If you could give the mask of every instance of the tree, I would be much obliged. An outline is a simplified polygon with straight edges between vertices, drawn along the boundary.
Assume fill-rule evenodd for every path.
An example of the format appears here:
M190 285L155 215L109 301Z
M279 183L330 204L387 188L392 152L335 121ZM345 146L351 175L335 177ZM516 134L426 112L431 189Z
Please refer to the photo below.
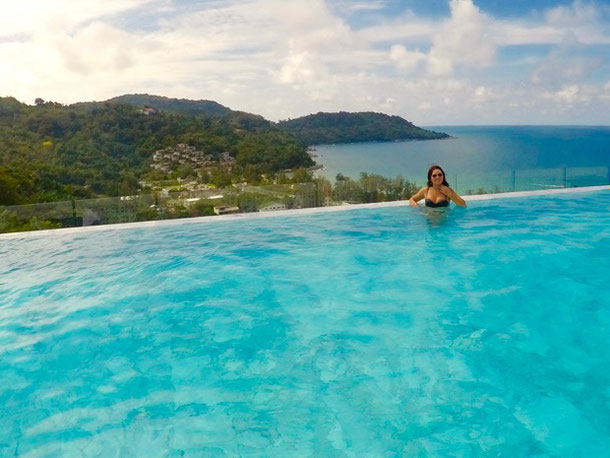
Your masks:
M296 200L297 206L301 208L319 207L324 205L323 187L319 182L310 182L308 183L301 183L297 185Z
M344 201L359 201L360 195L361 193L360 186L350 178L345 179L336 182L333 188L332 194L333 200Z
M17 190L17 184L15 180L4 170L0 169L0 205L16 205L21 203L21 198Z
M226 170L221 168L217 168L210 173L210 183L214 184L217 187L225 187L230 186L232 182L230 174Z
M121 196L128 196L136 194L138 189L138 180L132 172L122 172L121 175L121 181L119 187L118 194Z
M293 171L293 177L292 181L295 183L301 183L312 182L313 180L313 172L301 167L298 168Z
M191 216L209 216L214 215L214 205L213 205L206 201L199 201L195 203L195 204L191 206Z
M241 212L257 212L259 209L257 199L257 194L253 193L243 192L238 195L237 201L237 205Z
M385 191L386 180L384 177L374 174L361 173L359 183L362 190L360 200L363 202L367 203L383 201L380 197L385 194L384 189Z

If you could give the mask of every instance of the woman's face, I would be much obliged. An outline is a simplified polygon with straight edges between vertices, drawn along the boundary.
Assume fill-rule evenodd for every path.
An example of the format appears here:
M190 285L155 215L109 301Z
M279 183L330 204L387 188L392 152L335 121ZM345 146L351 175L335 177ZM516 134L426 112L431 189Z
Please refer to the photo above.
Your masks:
M433 185L438 185L442 184L444 180L444 176L442 171L439 169L434 169L431 174L431 180Z

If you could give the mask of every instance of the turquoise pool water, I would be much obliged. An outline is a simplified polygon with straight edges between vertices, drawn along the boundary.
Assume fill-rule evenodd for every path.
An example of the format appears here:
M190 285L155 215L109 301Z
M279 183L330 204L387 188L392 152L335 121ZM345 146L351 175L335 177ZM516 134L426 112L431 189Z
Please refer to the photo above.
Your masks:
M610 191L587 193L471 202L468 210L397 207L233 221L187 222L167 226L0 237L0 456L512 456L607 456L610 432Z

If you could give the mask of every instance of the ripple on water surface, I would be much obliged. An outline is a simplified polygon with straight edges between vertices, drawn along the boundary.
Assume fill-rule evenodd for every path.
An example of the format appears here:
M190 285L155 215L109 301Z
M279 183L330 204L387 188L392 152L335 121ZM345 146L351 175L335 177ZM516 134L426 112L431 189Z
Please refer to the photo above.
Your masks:
M56 233L3 239L0 269L0 455L132 455L149 456L212 455L398 455L529 455L602 456L610 440L609 345L610 208L608 191L567 196L473 202L468 210L434 211L398 207L275 218L79 233Z

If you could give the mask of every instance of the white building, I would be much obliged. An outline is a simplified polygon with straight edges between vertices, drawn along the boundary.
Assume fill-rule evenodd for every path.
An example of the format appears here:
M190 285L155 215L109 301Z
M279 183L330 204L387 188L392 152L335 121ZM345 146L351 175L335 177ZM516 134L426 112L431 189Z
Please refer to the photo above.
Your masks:
M215 205L214 209L214 213L218 215L231 214L240 212L238 207L230 207L222 206L216 207Z

